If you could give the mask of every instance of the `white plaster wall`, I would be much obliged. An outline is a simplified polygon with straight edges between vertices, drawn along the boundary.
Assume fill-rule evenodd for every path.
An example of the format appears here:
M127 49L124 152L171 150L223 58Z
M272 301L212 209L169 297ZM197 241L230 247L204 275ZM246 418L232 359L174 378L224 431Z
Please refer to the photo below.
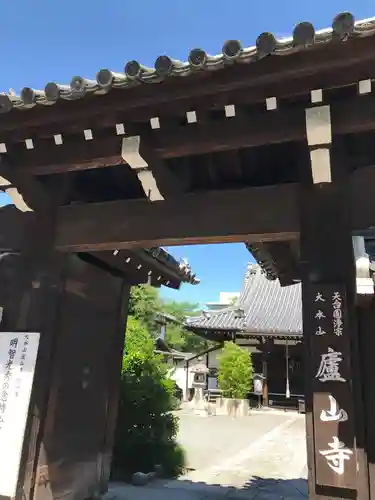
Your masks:
M185 400L187 396L186 393L186 371L187 373L186 367L182 366L178 366L173 369L171 373L171 377L181 389L183 392L184 398ZM193 387L193 383L194 373L192 373L190 368L189 366L188 379L188 389L191 389Z
M186 369L183 367L176 367L173 373L172 374L172 379L175 380L176 384L183 390L185 390L186 384Z

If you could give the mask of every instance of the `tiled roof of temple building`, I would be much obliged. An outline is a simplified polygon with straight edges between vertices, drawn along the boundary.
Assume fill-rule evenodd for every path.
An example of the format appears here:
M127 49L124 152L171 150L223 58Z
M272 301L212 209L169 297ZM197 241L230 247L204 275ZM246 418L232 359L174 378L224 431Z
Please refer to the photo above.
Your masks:
M267 278L259 265L250 264L245 277L243 289L237 304L233 307L227 308L217 313L207 312L198 317L186 319L187 328L193 330L213 330L240 331L248 333L261 333L273 335L298 336L302 335L302 312L301 285L297 284L285 287L280 286L279 280L271 280Z
M257 37L255 45L243 48L239 40L229 40L224 43L221 54L210 56L202 48L194 48L189 54L186 62L177 61L166 55L162 55L157 58L153 68L146 67L136 60L127 62L122 73L113 72L109 69L101 69L97 74L95 79L90 79L79 76L74 76L69 85L61 85L50 81L43 90L35 90L25 86L17 96L13 90L0 94L0 112L6 113L16 109L30 109L37 105L47 106L62 100L70 101L80 99L90 95L102 95L113 89L129 89L140 84L159 83L171 77L179 77L197 73L201 71L213 71L230 66L235 67L237 63L242 65L258 61L269 55L276 56L284 56L302 51L310 51L336 40L345 41L349 38L367 37L375 34L375 18L355 22L352 14L345 12L334 17L331 28L317 31L310 22L302 22L296 25L291 38L277 39L272 33L266 32L262 33Z

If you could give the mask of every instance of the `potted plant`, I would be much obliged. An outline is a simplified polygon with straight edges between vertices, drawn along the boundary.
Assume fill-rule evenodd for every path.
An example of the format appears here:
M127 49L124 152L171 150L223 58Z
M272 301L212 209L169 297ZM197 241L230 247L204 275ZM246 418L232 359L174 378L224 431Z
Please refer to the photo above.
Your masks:
M253 370L251 356L250 352L246 349L242 348L233 342L227 342L218 358L218 379L219 387L223 394L223 398L218 401L218 409L217 413L235 416L247 416L249 412L249 403L247 397L252 387L252 382Z

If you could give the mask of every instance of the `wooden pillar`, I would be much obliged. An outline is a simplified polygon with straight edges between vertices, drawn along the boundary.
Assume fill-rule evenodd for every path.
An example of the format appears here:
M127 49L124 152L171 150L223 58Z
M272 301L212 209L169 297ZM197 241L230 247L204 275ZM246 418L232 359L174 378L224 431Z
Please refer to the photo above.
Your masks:
M265 378L264 380L263 387L263 406L268 408L269 404L268 383L268 352L266 343L263 342L262 361L262 373Z
M367 455L369 474L369 495L371 500L375 500L375 398L375 394L373 381L375 380L375 365L374 361L375 345L375 338L374 334L375 328L375 301L374 296L363 296L359 302L358 307L360 338L361 376L363 382L362 386L364 398L364 412L366 423L366 440L365 447Z
M6 295L3 320L1 327L1 331L40 332L39 349L35 369L33 388L30 403L23 448L18 485L18 495L26 500L33 498L33 489L38 478L37 463L45 419L50 386L50 377L53 361L54 336L57 318L58 298L61 289L62 272L65 256L54 251L55 223L54 207L50 207L44 211L26 214L27 219L20 256L14 279Z
M290 389L289 370L289 350L288 341L286 338L285 351L285 362L286 380L285 395L288 400L290 397Z
M186 370L185 387L185 401L189 401L189 360L186 360Z
M66 256L56 251L55 246L57 208L64 200L70 188L70 177L64 177L57 182L53 179L47 190L35 179L14 169L3 154L0 159L0 173L3 181L10 182L17 194L14 198L17 208L26 211L20 250L14 278L4 298L4 311L3 320L0 327L1 331L22 332L40 332L39 347L35 368L33 383L21 457L17 489L17 497L29 500L33 497L35 485L40 480L39 473L43 475L44 471L38 469L38 460L46 418L46 412L51 384L56 326L58 315L59 297L63 287L63 273Z
M307 140L311 148L309 161L304 162L306 167L301 196L301 252L303 319L306 383L306 422L309 480L309 499L351 498L368 499L368 484L366 458L360 443L364 425L362 414L362 400L356 378L359 371L357 318L356 313L356 273L349 219L349 198L347 194L349 175L345 167L345 160L340 144L332 144L331 123L329 106L320 106L306 111Z
M109 398L107 411L106 434L104 448L104 463L102 469L101 485L102 489L101 493L106 493L108 488L108 482L110 478L113 451L117 421L118 412L121 395L121 380L123 357L124 351L129 302L131 285L125 282L123 286L119 304L118 305L119 312L118 315L118 329L114 333L113 338L111 362L109 377Z

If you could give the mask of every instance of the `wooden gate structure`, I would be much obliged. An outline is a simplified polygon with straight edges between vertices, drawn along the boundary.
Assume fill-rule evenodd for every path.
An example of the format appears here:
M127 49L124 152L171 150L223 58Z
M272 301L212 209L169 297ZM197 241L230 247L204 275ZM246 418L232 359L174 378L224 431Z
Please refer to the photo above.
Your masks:
M0 303L2 314L0 325L0 341L3 332L16 331L43 331L43 341L40 346L29 416L18 487L20 496L34 497L40 500L63 497L71 500L95 497L107 491L110 472L120 390L120 378L130 287L135 284L148 283L154 286L164 285L175 289L183 282L195 284L199 282L185 262L182 266L164 250L159 248L85 253L55 253L54 258L55 268L46 275L34 275L31 287L22 292L21 304L15 299L14 286L18 286L17 279L24 270L22 255L22 238L28 218L13 206L0 208L2 239L0 254ZM22 430L11 422L23 411L11 409L16 398L19 403L29 373L25 366L27 354L22 354L21 361L15 360L11 376L0 383L0 462L2 472L0 476L0 497L11 490L17 490L17 447L13 448L15 458L11 461L4 440L10 435L12 445L17 437L11 434L19 432L22 447ZM18 243L14 237L9 245L3 237L10 232L20 237ZM21 345L22 353L28 353L28 342ZM7 481L7 470L13 476L11 481ZM4 464L10 464L8 469L4 472ZM10 355L10 349L1 354Z
M360 304L356 292L352 236L375 228L375 97L372 90L375 73L375 20L356 22L350 13L342 13L333 20L332 29L317 32L309 22L297 24L290 39L278 40L270 33L259 34L254 47L243 48L237 40L226 41L219 55L211 57L203 49L193 49L184 63L163 55L156 59L154 69L133 60L119 74L102 68L93 81L76 75L68 86L49 82L43 91L24 87L19 95L0 94L0 171L2 188L11 195L27 220L22 235L23 270L10 293L12 302L20 306L9 326L15 330L40 327L42 353L48 353L49 340L36 300L31 311L23 299L30 288L35 292L52 285L60 252L89 252L169 245L243 241L259 247L270 241L278 257L284 285L302 279L304 334L306 352L307 434L310 499L339 498L375 499L374 400L372 387L374 374L372 329L375 325L372 303ZM44 402L42 396L33 400L33 414L36 420ZM23 483L26 500L34 495L33 485ZM32 450L33 440L27 435L25 446ZM20 235L10 231L6 238L20 239ZM35 450L28 455L32 464L37 460Z

